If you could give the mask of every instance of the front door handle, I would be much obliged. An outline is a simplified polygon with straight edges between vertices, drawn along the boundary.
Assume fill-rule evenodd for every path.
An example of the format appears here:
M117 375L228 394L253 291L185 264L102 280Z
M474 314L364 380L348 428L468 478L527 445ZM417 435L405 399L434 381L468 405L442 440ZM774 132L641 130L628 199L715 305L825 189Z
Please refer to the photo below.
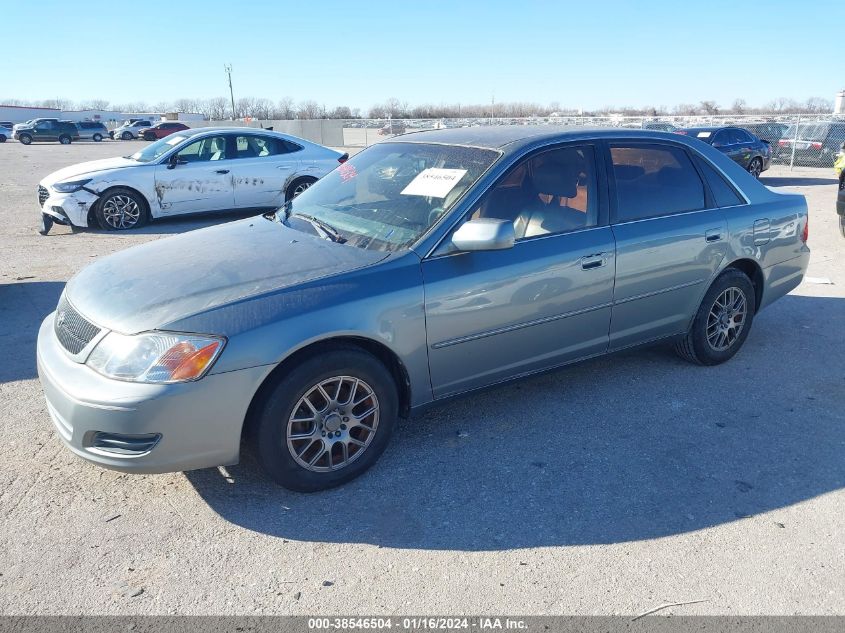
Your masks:
M581 258L581 266L583 270L589 270L602 267L606 265L607 261L605 253L597 253L599 254L586 255Z
M220 174L225 174L229 173L230 170L226 169L219 169L221 170L216 170L215 173Z
M705 236L705 242L719 242L722 238L721 233L719 229L711 229L706 231Z

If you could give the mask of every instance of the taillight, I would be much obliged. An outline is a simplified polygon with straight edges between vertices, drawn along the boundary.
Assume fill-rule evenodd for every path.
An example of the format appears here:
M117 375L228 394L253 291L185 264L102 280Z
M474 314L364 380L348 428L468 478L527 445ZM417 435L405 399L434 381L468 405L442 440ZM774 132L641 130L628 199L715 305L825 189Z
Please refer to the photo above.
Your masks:
M809 216L807 216L803 229L801 237L802 242L806 243L808 240L808 232Z
M675 130L675 133L678 134L683 135L687 135L687 131L683 130Z
M822 143L820 142L812 142L811 145L812 148L818 150L820 150L822 147Z
M780 139L778 142L779 147L783 147L787 145L788 143L788 141L784 139Z
M349 153L345 153L337 159L340 164L342 164L346 162L349 158Z

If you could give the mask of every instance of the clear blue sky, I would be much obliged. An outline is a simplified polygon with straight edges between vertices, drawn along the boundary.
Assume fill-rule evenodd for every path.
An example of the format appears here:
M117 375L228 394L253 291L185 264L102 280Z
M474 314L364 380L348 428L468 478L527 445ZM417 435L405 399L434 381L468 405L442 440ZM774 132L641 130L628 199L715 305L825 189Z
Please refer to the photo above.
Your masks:
M663 2L584 0L578 2L506 1L350 1L320 0L287 2L196 0L128 2L45 0L36 3L4 2L0 55L0 99L103 98L117 103L171 101L181 97L202 98L228 94L222 64L233 64L235 96L312 99L329 107L345 105L364 108L391 97L417 103L485 103L495 91L496 101L558 102L564 107L670 105L712 99L727 107L738 96L755 106L780 96L802 100L813 95L831 99L845 84L842 56L845 47L845 4L838 0Z

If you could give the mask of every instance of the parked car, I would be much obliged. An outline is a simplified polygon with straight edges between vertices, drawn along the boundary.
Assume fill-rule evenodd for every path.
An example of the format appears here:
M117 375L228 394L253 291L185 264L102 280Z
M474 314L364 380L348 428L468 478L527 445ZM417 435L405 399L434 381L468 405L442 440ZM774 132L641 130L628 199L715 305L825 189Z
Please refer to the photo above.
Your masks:
M676 133L695 138L708 144L722 152L757 178L770 167L772 150L770 144L760 139L744 129L735 127L695 127L676 130Z
M151 127L152 123L148 120L130 120L122 122L122 124L110 133L111 138L118 140L130 140L140 138L140 134L146 129Z
M109 135L107 128L102 122L96 121L81 121L76 123L76 125L79 131L79 136L81 140L91 140L98 142Z
M796 126L792 125L784 132L783 137L778 141L777 156L781 161L788 162L792 160L794 144L795 148L794 155L796 163L831 167L841 145L845 139L845 121L817 121L798 124L796 133Z
M406 127L404 123L399 121L388 121L384 126L379 129L379 135L393 135L404 134L406 131Z
M783 123L769 122L753 123L743 124L741 127L761 139L768 142L773 148L777 147L779 141L784 135L789 126Z
M140 227L151 219L197 212L208 212L238 209L275 209L307 188L346 159L347 155L295 137L253 128L201 128L177 133L149 145L129 156L81 163L52 173L42 180L38 188L38 199L42 220L41 233L49 232L53 222L79 227L95 225L107 230L120 230Z
M367 148L275 212L150 242L97 260L68 281L55 312L43 320L38 337L37 367L58 436L74 453L101 466L136 473L176 471L237 463L243 436L273 480L295 490L314 491L342 484L367 470L385 449L397 419L459 394L655 340L674 340L681 357L704 366L725 362L741 349L758 311L799 285L808 265L807 203L801 195L771 191L713 147L683 136L637 130L563 130L545 126L492 126L416 133Z
M0 143L4 142L12 137L13 129L13 123L8 121L0 121Z
M141 134L143 139L149 141L157 140L176 132L191 129L186 125L179 122L169 121L158 123L142 131Z
M667 122L657 121L644 121L641 126L643 130L644 129L659 131L669 132L673 132L678 128L672 124Z
M20 141L23 145L28 145L34 142L53 142L57 141L62 144L71 144L71 142L80 138L78 129L74 123L70 121L61 121L53 119L41 119L28 126L18 127L13 131L13 138Z

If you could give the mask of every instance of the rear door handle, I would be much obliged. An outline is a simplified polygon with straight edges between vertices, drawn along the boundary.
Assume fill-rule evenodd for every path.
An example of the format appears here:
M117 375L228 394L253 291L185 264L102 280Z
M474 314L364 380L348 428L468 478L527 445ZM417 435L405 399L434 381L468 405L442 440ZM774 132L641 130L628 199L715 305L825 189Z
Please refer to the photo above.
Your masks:
M581 266L583 270L589 270L602 267L607 264L606 253L597 253L599 254L586 255L581 258Z
M711 229L706 231L705 236L706 242L716 242L722 239L721 233L719 229Z
M225 174L229 173L230 170L226 169L219 169L221 170L216 170L216 172L214 173L221 174Z

